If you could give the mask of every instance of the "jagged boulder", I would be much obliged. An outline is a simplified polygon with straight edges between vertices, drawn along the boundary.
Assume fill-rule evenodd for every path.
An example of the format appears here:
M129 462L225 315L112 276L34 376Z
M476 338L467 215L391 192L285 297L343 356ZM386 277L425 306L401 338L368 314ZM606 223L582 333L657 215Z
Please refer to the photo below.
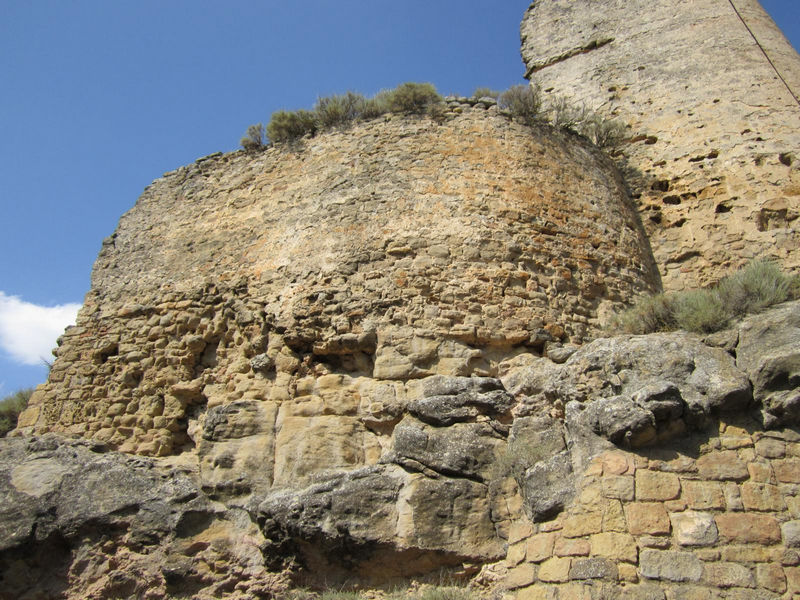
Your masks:
M746 318L738 328L738 342L735 350L737 367L747 374L752 383L754 399L761 404L763 423L769 428L800 423L800 302L790 302L761 314Z
M637 446L655 441L660 436L670 436L686 427L702 428L713 413L746 409L752 401L749 379L737 367L732 357L723 350L706 346L695 335L678 332L633 336L620 336L598 339L581 348L560 365L542 359L530 365L511 370L502 378L506 388L521 401L515 412L522 415L534 412L544 406L555 405L566 407L572 403L572 409L567 411L567 426L580 426L615 443Z
M283 586L281 575L265 571L260 547L265 541L247 512L211 501L200 489L196 476L186 469L165 467L152 460L114 452L95 442L67 440L51 434L43 437L17 437L0 441L0 569L2 582L1 599L65 598L86 599L117 597L163 598L171 594L204 591L211 596L242 582L235 597L264 597ZM225 575L215 574L208 569L212 564L225 565Z

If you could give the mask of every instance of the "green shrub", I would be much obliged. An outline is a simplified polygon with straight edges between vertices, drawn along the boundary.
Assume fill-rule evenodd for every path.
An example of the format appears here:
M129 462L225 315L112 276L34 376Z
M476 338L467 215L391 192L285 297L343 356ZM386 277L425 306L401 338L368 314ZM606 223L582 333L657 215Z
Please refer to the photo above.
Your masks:
M547 114L551 123L557 128L572 129L577 129L583 122L587 120L589 111L584 105L576 105L567 100L565 97L560 96L554 98L548 105L547 110Z
M429 83L418 83L408 82L402 84L393 90L387 93L386 98L387 105L390 111L394 112L410 114L424 114L428 109L429 105L442 102L442 98L438 93L433 85Z
M0 400L0 437L4 437L5 435L16 427L18 416L27 406L29 400L34 390L33 388L28 388L16 392Z
M618 146L625 138L627 133L625 125L617 120L610 119L606 119L595 113L578 125L577 131L589 139L598 146L602 148L613 148Z
M469 600L474 598L474 594L466 587L454 586L425 586L413 597L417 600Z
M347 93L340 95L336 95L320 98L315 105L314 110L319 128L326 129L351 123L362 116L364 112L365 99L362 95L347 91Z
M724 278L712 288L641 298L635 305L616 316L610 324L612 329L629 333L639 334L678 329L700 333L709 333L723 329L734 319L763 310L768 307L787 300L800 298L800 277L784 274L776 264L770 261L757 259L752 261L742 269Z
M265 144L265 136L263 124L259 123L254 125L250 125L247 129L245 136L241 138L240 143L246 151L254 151L262 148Z
M388 93L384 92L380 92L375 97L365 99L362 109L361 118L364 120L368 120L382 116L390 111L387 100Z
M530 125L543 119L541 93L538 86L526 85L517 85L510 88L501 94L498 99L499 106L509 110L513 116Z
M473 97L478 99L486 97L492 98L496 100L500 97L501 92L487 87L477 87L474 91L472 95Z
M722 280L716 290L731 314L737 316L760 311L767 307L787 300L793 296L793 277L787 277L774 262L763 260L754 260L738 272Z
M730 320L727 308L714 290L692 290L676 295L672 304L674 320L678 329L700 333L709 333L723 329Z
M616 316L612 326L616 329L629 333L642 334L658 331L665 331L675 329L676 325L671 300L664 294L643 297L632 307Z
M272 114L270 121L267 126L267 137L273 142L281 142L292 141L300 138L307 134L314 134L317 129L317 121L314 113L302 109L294 112L284 111L278 111Z

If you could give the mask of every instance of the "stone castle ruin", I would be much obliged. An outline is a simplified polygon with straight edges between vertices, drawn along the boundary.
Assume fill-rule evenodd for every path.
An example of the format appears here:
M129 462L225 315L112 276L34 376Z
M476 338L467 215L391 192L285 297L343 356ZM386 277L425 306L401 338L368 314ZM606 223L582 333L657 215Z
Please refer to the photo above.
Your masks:
M547 94L564 95L629 124L630 137L618 155L610 158L583 138L551 127L522 125L488 99L449 98L441 120L395 114L261 151L213 155L166 174L149 186L102 247L77 324L62 336L49 380L37 389L13 436L0 444L0 598L272 598L294 585L381 586L446 572L496 596L527 598L792 598L800 593L800 354L800 303L788 303L706 339L684 333L602 337L609 316L642 294L710 283L754 256L769 257L797 270L800 203L800 60L755 0L703 0L695 3L537 0L523 17L522 52L529 78Z

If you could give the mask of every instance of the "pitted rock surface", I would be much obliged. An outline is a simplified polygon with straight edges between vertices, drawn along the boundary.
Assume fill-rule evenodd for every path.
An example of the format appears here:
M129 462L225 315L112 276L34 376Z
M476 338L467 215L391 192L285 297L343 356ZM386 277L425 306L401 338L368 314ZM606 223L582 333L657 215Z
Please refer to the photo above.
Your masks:
M754 256L771 257L796 271L800 266L800 224L800 57L756 0L693 0L690 10L682 0L582 0L535 0L528 10L521 26L522 54L531 81L540 85L547 95L561 95L629 125L629 142L621 147L641 213L667 290L701 287L715 281Z

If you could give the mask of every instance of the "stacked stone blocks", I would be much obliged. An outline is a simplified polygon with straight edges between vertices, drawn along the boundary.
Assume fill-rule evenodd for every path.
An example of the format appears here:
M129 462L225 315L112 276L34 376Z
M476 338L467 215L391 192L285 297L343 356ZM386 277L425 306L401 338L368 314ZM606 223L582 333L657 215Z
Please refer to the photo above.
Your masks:
M622 598L795 598L800 590L800 436L795 429L765 433L751 427L719 423L719 434L709 437L696 453L674 448L650 452L606 451L592 460L585 473L580 491L573 505L553 521L536 524L522 521L511 528L507 559L509 587L517 589L517 598L590 598L601 589Z

